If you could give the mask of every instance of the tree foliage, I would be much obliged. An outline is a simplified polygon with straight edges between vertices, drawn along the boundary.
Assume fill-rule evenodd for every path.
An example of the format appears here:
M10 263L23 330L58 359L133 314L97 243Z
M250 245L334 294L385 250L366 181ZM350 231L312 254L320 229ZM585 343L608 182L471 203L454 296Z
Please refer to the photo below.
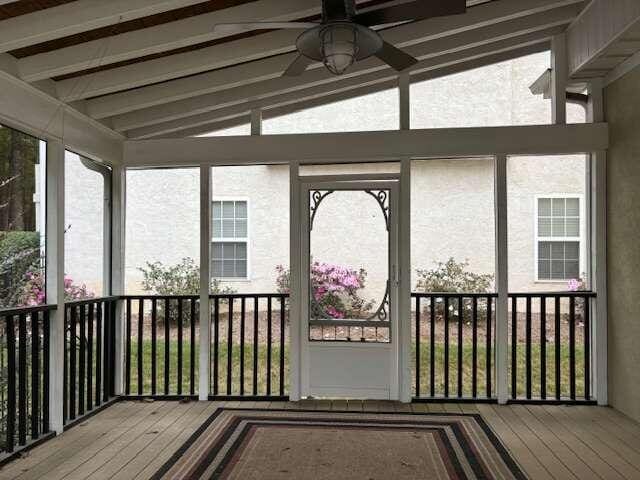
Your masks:
M24 290L29 280L29 274L40 270L40 235L36 232L27 232L21 231L9 232L0 232L0 308L14 307L23 305Z

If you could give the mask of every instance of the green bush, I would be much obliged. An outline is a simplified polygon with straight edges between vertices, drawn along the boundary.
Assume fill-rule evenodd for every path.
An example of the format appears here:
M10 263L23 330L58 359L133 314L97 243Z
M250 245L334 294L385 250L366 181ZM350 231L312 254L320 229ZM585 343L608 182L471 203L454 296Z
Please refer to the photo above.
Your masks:
M28 282L27 273L40 271L40 236L38 232L22 231L0 232L0 307L12 307L21 305L24 292L24 287Z
M462 262L458 262L452 257L446 262L436 262L436 268L430 270L420 269L417 270L418 280L416 286L416 292L433 293L487 293L493 284L494 276L490 274L478 274L467 270L469 264L468 259Z
M142 286L143 290L150 293L163 296L180 295L198 295L200 290L200 270L194 259L188 257L183 259L180 263L172 265L165 265L161 262L147 262L145 267L138 268L143 275ZM212 279L210 292L213 294L226 294L235 293L235 291L229 287L223 287L217 279Z

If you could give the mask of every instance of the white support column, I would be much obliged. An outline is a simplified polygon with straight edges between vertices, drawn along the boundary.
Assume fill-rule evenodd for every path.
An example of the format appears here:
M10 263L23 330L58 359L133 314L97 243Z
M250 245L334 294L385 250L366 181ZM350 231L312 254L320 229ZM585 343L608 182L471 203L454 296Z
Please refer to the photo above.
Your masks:
M552 99L552 123L557 124L566 124L566 91L568 75L567 45L565 32L552 37L551 59L552 75L551 85Z
M300 200L299 163L292 160L289 167L290 187L290 296L289 300L290 350L290 400L299 401L301 394L301 365L302 323L300 298L301 286L301 261Z
M251 136L258 136L262 135L262 110L258 109L253 109L251 112Z
M47 178L46 201L47 206L46 237L46 303L57 305L57 310L50 315L50 363L49 396L50 422L49 429L61 434L63 430L63 368L65 332L64 319L65 304L64 291L64 241L65 219L65 173L64 169L65 151L63 144L59 141L49 141L47 143L46 174Z
M207 401L210 389L210 349L211 345L210 338L211 325L210 304L210 255L211 233L211 166L201 164L200 169L200 310L199 319L200 323L199 334L200 347L199 352L199 400Z
M400 346L399 350L400 374L400 401L405 402L411 402L412 381L413 377L411 365L411 231L411 158L402 158L401 163L400 186L400 195L398 213L399 217L398 248L399 277L398 304L399 338Z
M495 158L495 211L496 233L496 253L495 257L496 263L496 284L498 295L496 307L495 358L496 372L495 386L499 404L505 404L509 397L507 371L508 365L508 240L507 191L507 156L500 155Z
M403 73L398 76L399 92L399 106L400 126L400 130L410 130L410 77L408 73Z
M591 287L597 294L596 300L592 301L591 334L591 356L593 363L591 383L593 396L597 399L598 405L608 405L608 344L607 331L608 327L607 270L606 242L607 238L607 158L606 151L596 151L591 154L587 166L587 197L590 208L589 223L589 249L590 255L589 276ZM595 79L590 82L589 88L588 121L593 123L604 121L603 84L601 79Z
M126 215L126 169L121 166L115 166L112 171L111 218L111 281L110 288L106 291L111 295L120 296L125 294L125 237ZM115 375L115 395L122 395L124 384L124 326L124 304L121 300L117 304L115 316L116 320L115 331L116 344L115 349L116 366Z

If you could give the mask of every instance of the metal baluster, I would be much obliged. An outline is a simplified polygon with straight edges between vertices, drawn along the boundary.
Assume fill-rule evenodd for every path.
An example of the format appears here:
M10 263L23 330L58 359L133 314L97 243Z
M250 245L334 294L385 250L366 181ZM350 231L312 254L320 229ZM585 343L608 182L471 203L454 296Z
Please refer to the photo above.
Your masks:
M271 396L271 368L272 346L272 297L268 295L267 300L267 353L266 392L267 396Z
M170 310L170 299L165 297L164 308L164 343L165 347L164 352L164 391L165 395L168 395L170 390L170 323L171 319Z
M541 399L546 400L547 385L546 352L546 304L547 300L546 296L542 296L540 302L541 331L540 348L541 355L540 359L541 383Z
M239 381L240 395L243 396L244 394L244 385L245 381L244 374L244 358L245 354L244 350L245 334L245 324L246 302L246 297L242 296L241 301L240 326L240 370L239 374L240 378Z
M555 338L555 379L556 399L559 400L561 399L561 338L560 303L560 297L556 295L555 298L555 330L554 334Z
M14 317L10 315L5 317L7 332L7 387L8 391L7 396L7 411L5 448L7 452L14 452L14 444L16 413L16 368L15 363L16 353Z
M178 354L177 363L177 394L180 395L182 394L183 380L183 299L178 297L177 301L178 305L177 312L177 323L178 335L177 356Z
M285 387L284 383L285 379L285 332L285 301L284 297L280 297L280 360L279 371L280 375L279 379L280 391L280 396L285 396Z
M126 339L125 368L125 392L128 396L130 394L131 386L131 318L131 299L127 297L126 304Z
M532 375L532 359L531 350L532 334L531 330L532 326L531 315L531 296L527 296L526 299L526 398L531 400L532 394L532 383L531 379Z
M79 308L80 313L79 326L79 336L78 379L78 413L82 416L85 411L85 394L86 364L86 346L85 342L86 328L86 308L85 304L81 304Z
M457 300L458 302L458 340L457 363L457 394L458 398L462 398L463 388L463 363L463 324L464 320L463 307L463 297L459 296Z
M157 299L153 297L152 301L151 318L151 394L156 396L157 392Z
M570 400L576 400L576 373L575 350L575 296L570 296L569 333L569 345L570 353L569 351L570 369Z
M93 335L94 321L93 323L95 304L91 302L88 306L87 329L87 348L86 391L86 406L88 412L93 408L93 400L92 396L93 380L93 364L94 360L93 355Z
M22 313L19 318L18 360L19 366L18 374L19 378L18 389L18 437L19 445L26 445L27 418L27 362L26 357L27 349L26 340L27 342L26 315Z
M517 308L518 300L516 296L512 296L512 317L511 360L511 379L512 399L516 399L518 394L517 391Z
M477 399L477 316L478 312L477 308L478 304L478 300L477 297L473 297L472 300L472 397Z
M190 302L190 393L192 396L195 395L195 363L196 341L195 329L196 313L196 299L191 297Z
M39 389L40 377L40 363L39 318L40 316L38 312L32 312L30 316L31 322L31 382L31 438L36 440L39 436L39 415L40 393Z
M416 339L415 342L416 346L415 361L415 395L417 398L420 397L420 357L420 330L421 332L420 323L420 319L421 315L420 308L420 298L418 295L415 299L415 335Z
M582 298L584 309L583 307L584 339L584 392L585 400L590 400L591 396L590 389L591 376L590 333L590 297L585 295Z
M255 397L258 393L258 350L259 346L258 339L258 326L259 304L259 300L258 296L254 296L254 302L253 335L253 394Z
M233 314L234 298L229 296L228 301L227 343L227 376L226 380L227 386L227 395L231 396L232 392L232 380L233 358Z
M449 297L445 296L444 299L444 330L445 328L444 337L444 396L448 398L449 396Z

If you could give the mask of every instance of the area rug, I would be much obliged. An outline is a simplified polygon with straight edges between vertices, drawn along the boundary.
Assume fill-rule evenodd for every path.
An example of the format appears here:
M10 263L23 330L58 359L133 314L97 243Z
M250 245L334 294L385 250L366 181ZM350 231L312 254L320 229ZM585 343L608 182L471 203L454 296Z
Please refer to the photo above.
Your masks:
M153 480L202 479L240 479L244 480L299 479L339 480L480 479L526 479L525 475L479 414L398 414L273 410L218 409L153 476Z

